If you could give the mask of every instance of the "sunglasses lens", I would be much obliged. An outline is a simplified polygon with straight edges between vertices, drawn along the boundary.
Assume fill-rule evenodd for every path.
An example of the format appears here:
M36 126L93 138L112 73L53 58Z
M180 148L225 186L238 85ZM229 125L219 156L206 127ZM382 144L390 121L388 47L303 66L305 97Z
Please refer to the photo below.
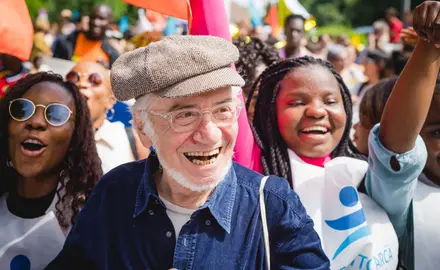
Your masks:
M24 121L30 118L32 115L34 111L34 105L31 101L23 99L19 99L11 102L10 107L10 113L13 118L19 121Z
M102 83L102 79L100 75L96 73L92 73L89 77L89 81L91 85L96 86L100 85Z
M69 109L61 105L57 104L50 104L46 109L46 114L47 120L50 124L54 126L58 126L62 125L67 122L70 116L70 112Z
M79 82L79 77L78 73L74 72L69 72L66 76L66 81L68 81L75 84Z

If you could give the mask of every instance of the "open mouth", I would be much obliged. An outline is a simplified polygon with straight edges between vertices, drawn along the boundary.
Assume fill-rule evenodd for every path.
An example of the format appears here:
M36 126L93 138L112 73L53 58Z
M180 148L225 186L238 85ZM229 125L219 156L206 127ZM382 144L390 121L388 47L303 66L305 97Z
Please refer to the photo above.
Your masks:
M193 163L197 165L209 165L215 163L221 151L221 147L207 152L186 152L184 153L185 157Z
M24 153L31 156L37 156L43 152L47 146L37 139L25 139L21 144L22 148Z
M300 131L300 132L306 134L310 134L323 135L329 132L329 129L325 127L321 126L315 126L311 127L305 128L301 130Z

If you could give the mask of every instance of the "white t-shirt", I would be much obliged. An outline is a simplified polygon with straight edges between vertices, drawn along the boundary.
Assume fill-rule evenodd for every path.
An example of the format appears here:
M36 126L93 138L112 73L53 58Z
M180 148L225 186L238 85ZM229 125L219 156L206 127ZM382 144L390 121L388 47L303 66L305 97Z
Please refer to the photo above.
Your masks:
M125 126L120 122L110 122L107 120L105 120L103 125L96 131L95 135L95 139L97 151L102 163L102 167L104 174L116 167L122 164L134 161L134 157L132 151L128 137L125 130Z
M191 216L196 210L191 209L183 208L172 203L166 200L162 197L160 197L160 198L165 205L167 209L167 214L171 221L175 230L176 239L177 239L180 233L182 227L190 220Z
M440 188L427 179L426 175L420 175L414 195L413 205L414 209L414 240L415 262L415 269L438 269L440 262L440 258L438 250L440 243L440 216L437 208L440 204Z
M58 254L61 250L65 241L65 236L54 214L56 197L44 216L31 219L20 218L12 214L9 210L6 203L7 193L0 198L0 269L25 269L24 266L30 266L26 268L35 270L44 269Z

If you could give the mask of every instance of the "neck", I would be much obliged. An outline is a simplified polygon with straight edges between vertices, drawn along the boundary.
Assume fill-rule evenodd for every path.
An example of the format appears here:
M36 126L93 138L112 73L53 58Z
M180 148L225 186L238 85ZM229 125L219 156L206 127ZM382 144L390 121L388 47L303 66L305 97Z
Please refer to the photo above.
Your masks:
M104 114L104 117L98 119L93 122L93 126L95 131L96 131L100 128L101 128L104 123L105 119L106 119Z
M209 198L213 191L213 189L205 191L199 192L193 191L181 186L164 171L159 172L154 176L159 195L168 201L174 204L184 208L191 209L197 209L205 203Z
M286 51L286 57L289 57L294 56L298 54L299 54L300 50L300 49L299 45L298 47L290 46L286 46L285 53Z
M17 191L19 196L26 198L38 198L47 195L53 191L57 187L59 179L59 175L57 174L47 176L39 177L19 177L17 183Z
M379 80L378 76L373 76L368 78L369 80L369 84L376 84Z

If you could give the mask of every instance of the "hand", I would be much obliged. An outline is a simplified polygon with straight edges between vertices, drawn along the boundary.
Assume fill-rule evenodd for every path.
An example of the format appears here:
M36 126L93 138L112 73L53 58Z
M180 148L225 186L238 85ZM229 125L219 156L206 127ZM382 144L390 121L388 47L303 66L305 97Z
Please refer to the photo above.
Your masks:
M415 30L411 27L410 28L404 29L402 29L401 33L401 37L404 43L408 44L409 45L416 45L418 41L419 38Z
M426 1L419 5L415 10L413 19L414 29L417 33L419 37L423 39L426 42L432 43L438 48L440 48L440 2L434 1Z

